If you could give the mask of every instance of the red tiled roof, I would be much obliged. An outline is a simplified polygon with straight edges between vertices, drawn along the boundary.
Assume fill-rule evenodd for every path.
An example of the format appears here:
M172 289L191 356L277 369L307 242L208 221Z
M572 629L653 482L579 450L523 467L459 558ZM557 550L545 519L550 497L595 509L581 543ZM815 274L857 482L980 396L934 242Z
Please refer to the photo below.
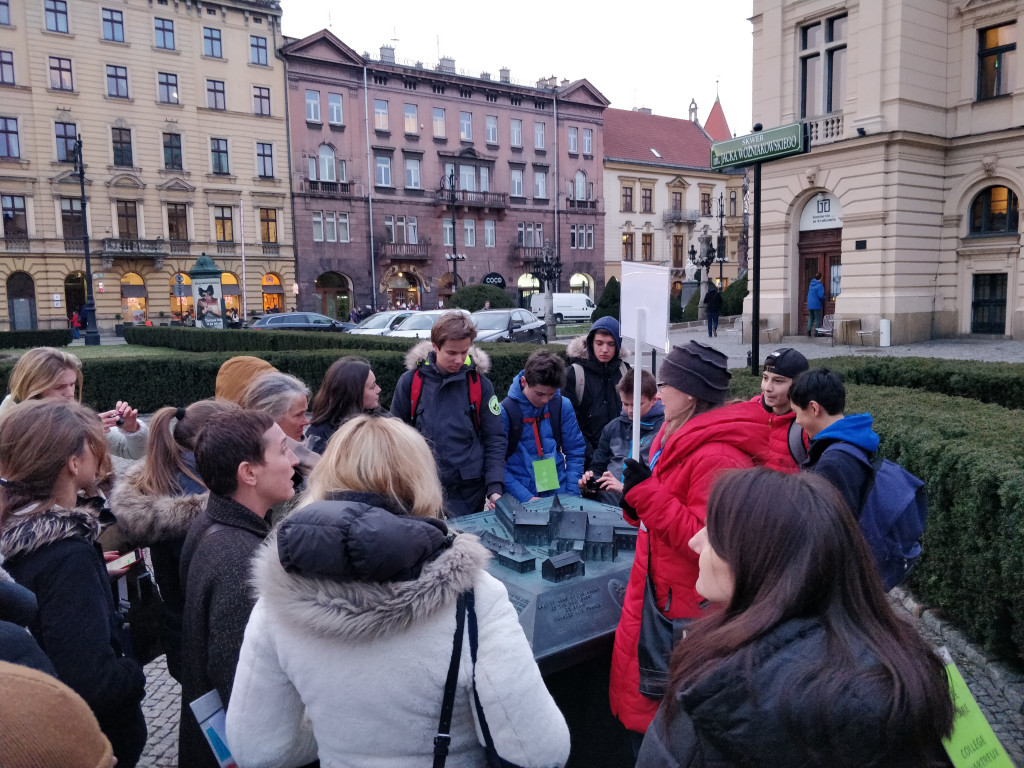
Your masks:
M605 157L634 161L704 168L710 167L710 147L711 141L698 124L686 119L665 117L627 110L609 109L604 110L603 134Z
M717 142L734 138L724 114L724 110L717 98L704 126L705 131Z

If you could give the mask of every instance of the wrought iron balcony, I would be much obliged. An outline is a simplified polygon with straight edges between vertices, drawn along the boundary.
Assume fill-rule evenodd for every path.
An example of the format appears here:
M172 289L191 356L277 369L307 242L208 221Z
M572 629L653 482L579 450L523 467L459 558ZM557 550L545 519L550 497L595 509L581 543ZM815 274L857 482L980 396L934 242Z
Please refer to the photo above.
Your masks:
M534 246L514 245L512 248L512 254L511 259L515 262L520 262L529 267L535 260L543 258L545 249L543 246Z
M379 254L382 259L389 259L393 261L430 261L429 243L418 243L414 244L406 243L382 243L379 247Z
M163 240L147 240L116 238L103 238L102 255L117 258L161 258L169 253L168 242Z
M479 208L504 209L508 207L508 195L501 193L474 191L458 189L454 191L456 205ZM435 190L435 205L450 205L452 191L445 189Z
M700 211L693 209L680 209L672 208L663 212L663 222L666 224L675 224L696 223L700 218Z
M566 206L568 210L583 211L596 211L598 200L582 200L569 197L566 200Z
M835 142L843 138L844 124L843 112L839 112L812 118L806 118L801 121L809 127L811 145L813 146Z
M340 182L324 181L307 179L305 182L306 186L306 191L311 194L319 195L329 197L352 197L352 186L351 182Z

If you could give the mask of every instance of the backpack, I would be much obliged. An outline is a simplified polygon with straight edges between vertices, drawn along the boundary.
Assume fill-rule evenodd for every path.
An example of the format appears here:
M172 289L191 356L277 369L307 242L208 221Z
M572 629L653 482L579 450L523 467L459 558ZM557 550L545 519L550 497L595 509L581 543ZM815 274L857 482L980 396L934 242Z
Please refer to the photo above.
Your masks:
M575 388L575 402L581 405L585 386L585 372L582 365L574 362L571 366L574 372ZM620 379L630 368L629 364L620 359Z
M928 512L927 499L923 481L895 462L877 457L872 460L863 449L845 442L837 442L826 450L840 450L871 468L873 477L860 513L860 528L872 552L886 591L902 583L915 565L922 552L920 540L925 528Z
M475 431L479 433L481 426L482 400L482 390L479 374L474 368L467 372L468 391L471 417ZM414 428L419 414L418 407L423 385L423 374L420 367L416 367L412 378L410 392L410 401L411 423Z
M508 415L509 421L509 428L506 461L513 455L521 439L523 431L523 415L519 404L510 397L506 397L501 404ZM562 454L561 416L562 398L560 394L549 402L548 407L549 418L558 453Z
M787 442L790 454L799 468L808 458L808 451L804 439L804 432L801 426L794 420L790 425L787 435Z

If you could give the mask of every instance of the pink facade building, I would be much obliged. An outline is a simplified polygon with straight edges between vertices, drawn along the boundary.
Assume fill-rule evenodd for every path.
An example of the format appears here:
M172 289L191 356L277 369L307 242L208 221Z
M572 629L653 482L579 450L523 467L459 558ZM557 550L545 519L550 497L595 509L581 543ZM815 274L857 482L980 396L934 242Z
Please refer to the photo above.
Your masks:
M524 300L539 286L529 273L532 260L548 243L564 265L558 290L599 294L604 284L604 199L602 185L602 122L608 100L585 79L572 82L546 79L533 86L517 85L503 68L496 79L486 72L474 77L457 71L453 59L443 58L438 66L396 60L393 48L382 47L379 59L358 54L325 29L300 40L289 40L281 52L287 63L292 182L299 309L344 317L353 306L383 308L391 304L435 308L445 303L453 288L452 253L466 258L457 262L458 284L491 283Z

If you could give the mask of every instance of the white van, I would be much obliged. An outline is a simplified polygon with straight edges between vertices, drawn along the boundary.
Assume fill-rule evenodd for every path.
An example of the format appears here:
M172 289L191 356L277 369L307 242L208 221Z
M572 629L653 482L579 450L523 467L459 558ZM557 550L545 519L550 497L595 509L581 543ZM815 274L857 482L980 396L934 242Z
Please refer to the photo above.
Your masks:
M596 306L587 295L579 293L552 293L554 319L557 324L565 321L578 322L584 322L589 321ZM545 297L543 293L531 294L530 311L538 317L544 319L545 315Z

